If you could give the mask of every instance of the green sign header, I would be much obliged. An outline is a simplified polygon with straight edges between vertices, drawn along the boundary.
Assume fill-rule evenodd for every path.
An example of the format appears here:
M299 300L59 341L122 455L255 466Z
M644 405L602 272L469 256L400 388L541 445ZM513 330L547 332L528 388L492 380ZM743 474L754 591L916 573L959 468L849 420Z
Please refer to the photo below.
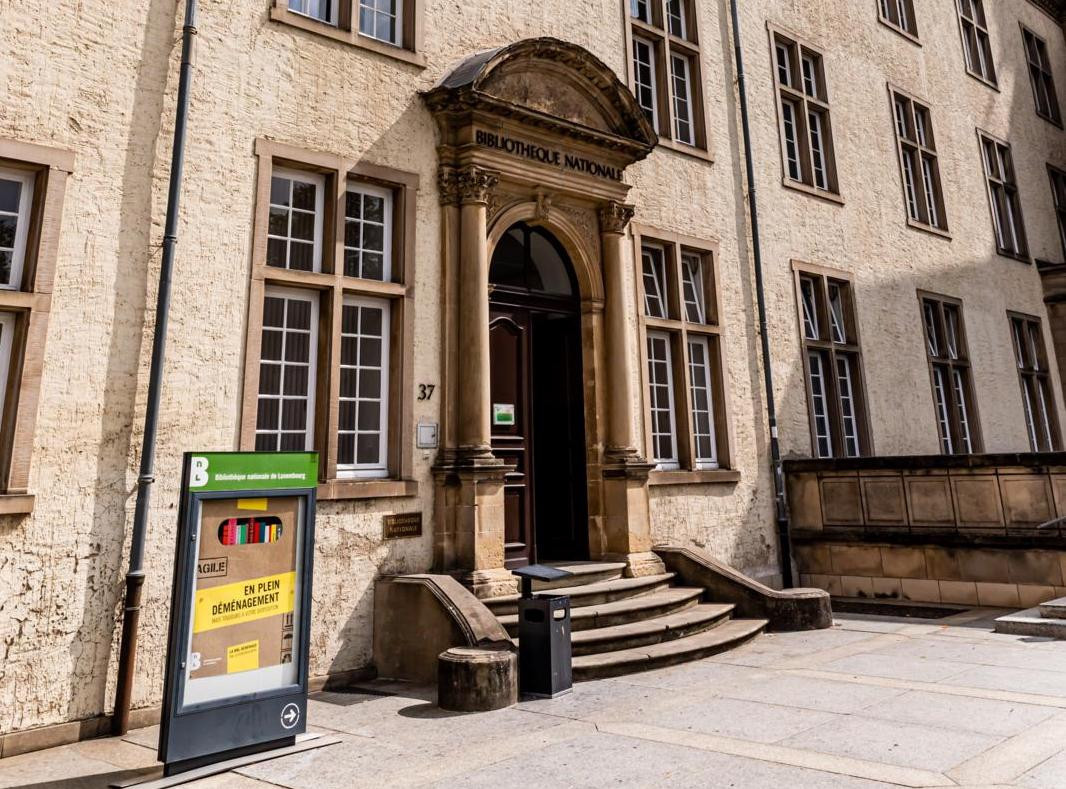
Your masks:
M283 453L263 452L191 453L187 454L189 489L194 492L217 491L312 489L318 486L318 454L311 452L293 452Z

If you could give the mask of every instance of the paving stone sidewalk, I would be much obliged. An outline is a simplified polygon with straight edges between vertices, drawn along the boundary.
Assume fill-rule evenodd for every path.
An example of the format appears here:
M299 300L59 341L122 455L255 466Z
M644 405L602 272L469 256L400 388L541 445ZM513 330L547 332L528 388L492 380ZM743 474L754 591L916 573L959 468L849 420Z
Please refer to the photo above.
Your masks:
M449 714L434 707L431 694L377 682L352 693L316 693L309 709L310 728L340 737L342 743L266 762L193 783L191 787L330 789L334 787L661 787L775 787L836 789L883 786L1066 788L1066 643L992 633L991 621L1000 611L980 610L937 621L839 614L834 629L807 633L765 635L736 650L691 664L613 679L579 684L571 695L486 714ZM81 789L156 770L154 751L158 730L153 726L121 739L98 740L0 760L0 785Z

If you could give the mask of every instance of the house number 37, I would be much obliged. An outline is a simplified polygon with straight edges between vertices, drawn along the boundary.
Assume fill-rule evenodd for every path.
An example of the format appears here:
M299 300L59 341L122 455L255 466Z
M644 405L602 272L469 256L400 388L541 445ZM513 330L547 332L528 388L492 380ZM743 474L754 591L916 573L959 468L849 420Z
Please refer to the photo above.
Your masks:
M426 401L431 400L437 385L431 384L418 384L419 389L418 400L421 401Z

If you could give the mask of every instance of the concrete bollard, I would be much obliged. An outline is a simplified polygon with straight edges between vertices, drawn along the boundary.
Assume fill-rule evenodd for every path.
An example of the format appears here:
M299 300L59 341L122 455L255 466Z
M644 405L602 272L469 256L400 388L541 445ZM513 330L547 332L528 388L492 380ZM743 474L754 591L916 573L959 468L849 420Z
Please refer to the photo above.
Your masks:
M438 658L438 706L445 710L463 712L486 711L505 708L518 702L518 656L512 651L504 649L485 649L466 647L456 647L441 653Z

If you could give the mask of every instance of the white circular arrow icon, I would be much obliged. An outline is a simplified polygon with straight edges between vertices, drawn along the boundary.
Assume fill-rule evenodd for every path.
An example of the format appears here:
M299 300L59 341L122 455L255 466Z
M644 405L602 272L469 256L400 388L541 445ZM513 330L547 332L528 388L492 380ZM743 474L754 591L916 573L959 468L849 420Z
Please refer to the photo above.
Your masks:
M281 725L287 730L295 727L299 721L300 717L300 708L294 703L288 703L283 709L280 717Z

